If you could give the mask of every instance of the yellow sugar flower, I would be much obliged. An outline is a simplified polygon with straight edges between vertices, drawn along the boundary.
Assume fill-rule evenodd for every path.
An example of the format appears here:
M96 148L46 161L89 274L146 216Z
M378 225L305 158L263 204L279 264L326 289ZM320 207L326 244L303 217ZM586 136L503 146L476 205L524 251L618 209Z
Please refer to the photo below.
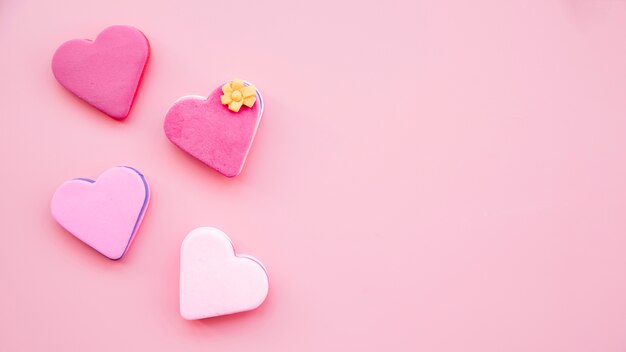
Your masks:
M238 112L243 104L244 105L250 108L253 106L256 101L256 91L255 87L250 85L246 86L243 80L235 79L227 83L222 86L222 91L224 94L220 97L222 105L228 105L228 109L234 112Z

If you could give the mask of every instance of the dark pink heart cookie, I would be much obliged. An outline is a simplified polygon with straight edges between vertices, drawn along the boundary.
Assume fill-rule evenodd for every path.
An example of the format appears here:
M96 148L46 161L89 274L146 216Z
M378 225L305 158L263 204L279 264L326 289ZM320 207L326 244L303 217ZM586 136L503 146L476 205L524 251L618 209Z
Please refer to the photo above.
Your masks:
M94 41L78 39L68 41L61 45L54 54L52 61L52 69L55 77L61 85L80 98L106 114L116 119L123 119L127 117L131 107L147 61L149 56L149 47L148 40L138 29L128 26L111 26L102 31Z
M231 177L238 175L242 169L253 140L263 112L263 100L258 90L246 83L246 87L253 88L256 93L256 102L250 107L239 104L237 112L231 111L232 105L225 105L223 87L217 89L206 98L198 96L188 96L180 98L170 108L166 115L164 126L165 133L170 140L180 148L226 176ZM234 93L238 96L232 95L243 103L245 95Z

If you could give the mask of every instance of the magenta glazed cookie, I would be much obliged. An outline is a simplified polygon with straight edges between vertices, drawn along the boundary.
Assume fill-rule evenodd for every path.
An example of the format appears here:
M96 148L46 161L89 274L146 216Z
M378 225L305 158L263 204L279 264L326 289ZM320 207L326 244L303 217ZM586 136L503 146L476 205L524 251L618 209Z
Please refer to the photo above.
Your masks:
M207 98L199 96L186 96L179 99L172 105L166 115L164 125L165 134L175 145L227 177L233 177L239 174L242 169L256 133L263 111L263 100L259 91L251 84L242 80L235 79L214 90Z
M52 70L57 81L68 90L86 102L114 119L123 119L127 117L131 108L149 56L149 46L148 41L141 31L133 27L127 26L111 26L102 31L94 41L86 39L75 39L64 43L56 51L52 60Z

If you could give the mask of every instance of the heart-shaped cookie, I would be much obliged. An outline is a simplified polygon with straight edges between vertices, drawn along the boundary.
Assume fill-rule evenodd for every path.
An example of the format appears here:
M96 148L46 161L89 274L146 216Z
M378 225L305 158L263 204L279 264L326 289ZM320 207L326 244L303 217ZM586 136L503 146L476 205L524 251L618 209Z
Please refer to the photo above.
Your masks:
M165 117L164 126L165 133L170 140L180 148L226 176L231 177L238 175L242 169L258 127L263 111L263 100L259 91L244 81L234 80L213 91L207 98L199 96L186 96L179 99L171 106ZM237 81L241 82L244 93L240 95L236 90L229 93L224 87ZM247 87L256 94L255 99L245 96ZM236 101L231 101L229 105L224 97L227 93L232 95ZM243 106L243 102L250 98L252 107ZM237 111L233 111L233 103L240 102Z
M76 237L110 259L115 260L119 259L125 254L133 240L143 218L149 201L149 187L143 175L133 168L127 167L114 167L101 174L95 181L83 178L66 181L54 193L51 204L51 211L53 216L59 224Z
M61 45L56 51L52 60L52 70L59 83L75 95L106 114L116 119L123 119L127 117L131 107L147 61L149 56L149 44L145 36L136 28L128 26L111 26L102 31L94 41L79 39L71 40Z
M235 255L233 246L227 235L218 229L209 227L202 227L194 230L187 235L181 247L180 288L180 312L183 318L192 320L212 317L251 310L256 308L264 302L268 292L268 279L265 269L261 263L253 257L241 255Z

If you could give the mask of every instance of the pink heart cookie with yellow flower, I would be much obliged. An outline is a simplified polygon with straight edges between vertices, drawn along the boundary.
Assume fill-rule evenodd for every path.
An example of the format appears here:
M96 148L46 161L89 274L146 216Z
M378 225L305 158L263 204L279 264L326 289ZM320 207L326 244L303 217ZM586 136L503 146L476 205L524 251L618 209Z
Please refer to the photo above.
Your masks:
M254 138L263 112L263 100L259 91L252 85L242 80L236 79L225 84L211 93L208 97L194 96L186 96L179 99L171 106L166 115L164 123L165 134L175 145L227 177L233 177L239 174L242 169Z

